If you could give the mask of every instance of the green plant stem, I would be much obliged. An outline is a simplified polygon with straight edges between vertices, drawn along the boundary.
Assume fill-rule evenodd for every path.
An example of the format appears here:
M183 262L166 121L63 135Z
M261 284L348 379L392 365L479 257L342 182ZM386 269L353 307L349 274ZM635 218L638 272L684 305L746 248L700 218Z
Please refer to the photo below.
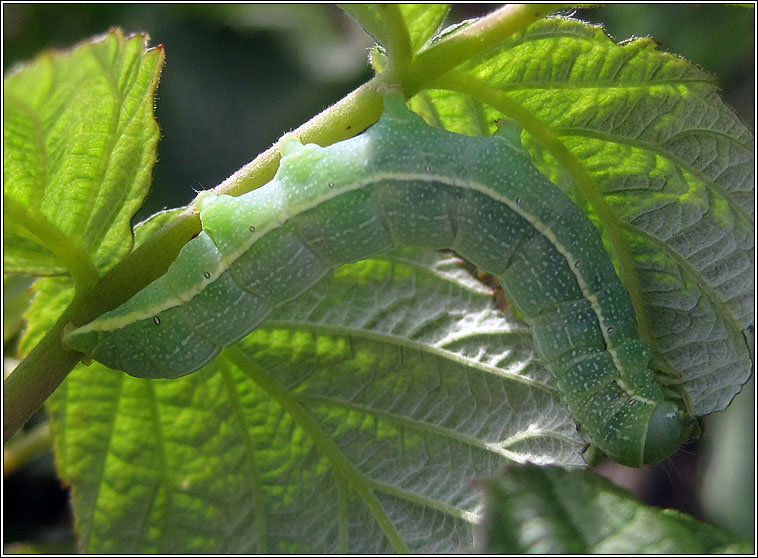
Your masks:
M81 357L79 353L65 349L61 341L64 326L69 313L66 312L38 344L4 381L3 398L3 442L7 442L10 438L56 389Z
M391 71L397 69L401 71L408 66L411 62L413 55L410 38L408 32L405 22L398 6L394 4L377 4L377 9L382 18L386 23L385 28L387 35L386 51L389 58L389 68Z

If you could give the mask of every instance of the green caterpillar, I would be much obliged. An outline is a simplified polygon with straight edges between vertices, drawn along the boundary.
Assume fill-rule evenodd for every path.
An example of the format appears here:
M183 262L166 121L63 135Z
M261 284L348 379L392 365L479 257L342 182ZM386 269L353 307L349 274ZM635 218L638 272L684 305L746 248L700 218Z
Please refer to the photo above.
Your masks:
M648 364L652 353L638 335L632 305L603 247L598 231L580 209L535 169L517 137L500 134L485 138L469 137L430 127L406 107L402 96L394 92L385 96L385 111L379 122L358 137L323 148L291 141L282 147L283 157L276 177L263 187L236 198L204 192L197 201L204 230L184 247L168 272L118 308L81 327L66 332L65 343L108 366L142 378L175 378L195 371L257 327L274 308L302 293L334 268L401 246L451 249L500 280L510 300L520 309L531 327L537 351L552 372L570 412L596 446L619 463L636 467L668 457L687 439L691 419L671 401L667 401Z

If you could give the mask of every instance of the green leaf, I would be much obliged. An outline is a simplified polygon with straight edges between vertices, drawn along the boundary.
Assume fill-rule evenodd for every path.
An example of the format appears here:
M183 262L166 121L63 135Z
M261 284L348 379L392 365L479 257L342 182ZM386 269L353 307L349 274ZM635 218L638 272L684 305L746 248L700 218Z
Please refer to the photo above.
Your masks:
M446 4L397 4L410 39L412 53L418 52L437 30L447 14L450 7ZM365 30L381 45L388 46L393 30L389 28L392 24L385 19L375 4L340 4L341 8L360 23Z
M496 120L504 115L517 119L526 131L523 136L538 166L595 219L616 262L623 282L630 292L642 334L655 352L654 366L680 386L693 414L702 415L725 408L747 379L752 369L752 352L747 343L754 321L753 244L754 163L753 136L718 96L717 80L679 57L657 51L654 41L640 38L617 46L600 28L570 19L554 18L538 22L505 42L497 51L466 64L436 81L437 89L418 94L412 104L431 123L473 135L493 132Z
M265 325L200 372L174 380L139 380L96 364L76 369L50 400L61 477L72 486L78 533L84 552L222 552L378 553L395 551L442 552L471 545L479 504L471 479L496 473L515 459L582 467L582 443L553 386L553 379L533 358L528 329L495 308L492 293L462 268L459 260L427 252L403 251L344 267L275 314Z
M544 554L692 554L753 553L752 545L747 540L674 510L653 508L636 501L632 494L590 471L566 471L556 467L514 466L508 468L503 476L481 482L486 492L486 519L483 526L483 551L488 553L517 554L531 553Z
M149 186L159 133L153 114L153 97L163 60L163 48L146 50L146 36L138 35L126 38L120 30L114 30L99 39L83 43L69 51L44 53L30 64L16 68L4 81L4 271L40 275L72 274L77 279L91 282L112 266L130 250L132 241L130 219L141 204Z

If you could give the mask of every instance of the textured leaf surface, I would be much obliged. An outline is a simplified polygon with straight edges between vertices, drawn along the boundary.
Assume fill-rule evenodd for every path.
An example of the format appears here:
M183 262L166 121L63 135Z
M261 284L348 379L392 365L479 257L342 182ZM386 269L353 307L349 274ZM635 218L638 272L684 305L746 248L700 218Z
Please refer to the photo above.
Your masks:
M487 497L486 516L483 532L483 550L488 553L517 554L531 553L544 554L695 554L752 553L752 546L747 540L674 510L649 507L637 501L632 494L590 471L566 471L556 467L513 466L501 477L482 482Z
M198 373L170 381L142 381L97 365L77 368L56 393L49 407L55 424L57 458L63 480L75 486L74 501L82 547L86 552L389 552L407 549L417 552L442 552L472 544L472 524L479 515L479 496L470 481L500 472L509 459L582 466L582 444L552 385L552 378L532 357L529 330L495 309L492 294L460 267L460 261L429 253L406 251L340 268L328 279L281 310L240 345Z
M679 57L657 51L653 40L639 39L616 46L600 28L572 20L557 18L541 21L505 42L498 51L463 66L438 83L465 94L434 90L417 96L412 105L431 122L467 134L491 133L503 113L515 117L536 135L523 134L541 169L591 214L604 233L608 248L619 263L621 278L633 298L641 332L657 354L653 364L669 376L681 379L697 416L725 408L751 373L752 355L745 338L751 337L754 320L754 175L753 137L718 96L717 80Z
M127 38L118 30L66 52L47 52L28 65L19 67L4 80L4 271L44 275L103 273L131 248L131 217L141 204L149 186L159 132L153 117L153 97L163 59L163 49L146 50L146 36L140 35Z

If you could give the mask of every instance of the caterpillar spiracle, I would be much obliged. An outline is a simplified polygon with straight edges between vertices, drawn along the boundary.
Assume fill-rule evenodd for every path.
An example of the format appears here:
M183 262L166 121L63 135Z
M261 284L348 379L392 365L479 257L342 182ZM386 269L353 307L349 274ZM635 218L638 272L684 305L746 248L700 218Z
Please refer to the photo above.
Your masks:
M636 467L668 457L687 439L690 417L673 402L667 400L649 365L651 352L639 335L631 303L602 244L598 230L580 209L535 169L517 137L499 134L489 137L469 137L428 126L420 117L408 109L399 92L385 95L385 110L379 121L362 134L324 148L295 141L284 142L279 170L271 182L240 197L203 193L197 199L203 231L186 245L166 273L118 308L64 334L67 345L106 365L141 378L175 378L195 371L257 327L273 309L308 289L334 268L402 246L450 249L497 277L530 326L537 351L557 381L563 400L584 432L598 448L619 463Z

